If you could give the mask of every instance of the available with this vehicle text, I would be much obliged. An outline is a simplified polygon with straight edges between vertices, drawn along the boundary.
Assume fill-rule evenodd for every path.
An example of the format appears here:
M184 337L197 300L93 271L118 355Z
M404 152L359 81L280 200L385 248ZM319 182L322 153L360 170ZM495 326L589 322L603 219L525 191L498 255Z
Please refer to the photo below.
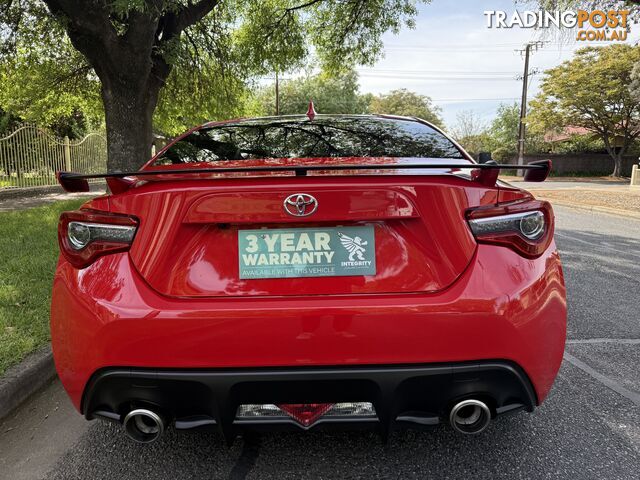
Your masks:
M392 430L426 427L444 422L461 434L478 434L504 413L531 412L546 399L561 364L566 334L566 295L561 264L554 240L554 214L549 204L497 178L501 169L517 167L477 162L438 128L417 118L367 115L316 115L311 106L308 115L271 117L207 123L175 139L138 171L85 175L60 171L58 178L67 191L88 191L88 178L105 177L110 191L61 216L59 226L60 259L54 280L51 319L53 352L60 379L78 411L88 419L115 421L136 442L153 442L167 429L216 428L229 442L247 429L282 429L373 428L386 440ZM551 167L549 161L520 166L529 181L544 181Z

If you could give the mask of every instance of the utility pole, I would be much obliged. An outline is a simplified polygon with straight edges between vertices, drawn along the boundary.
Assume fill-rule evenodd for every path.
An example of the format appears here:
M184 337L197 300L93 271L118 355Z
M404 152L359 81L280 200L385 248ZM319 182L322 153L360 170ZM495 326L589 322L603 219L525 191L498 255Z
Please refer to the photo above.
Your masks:
M523 49L515 50L525 57L524 70L522 78L522 93L519 124L517 150L518 157L517 162L518 165L524 165L524 151L526 128L525 120L527 112L527 96L529 73L529 63L530 53L537 50L543 46L545 42L539 41L534 42L528 42ZM518 170L517 174L522 175L524 171Z
M275 72L275 107L276 115L279 115L280 108L279 107L279 75L277 69Z

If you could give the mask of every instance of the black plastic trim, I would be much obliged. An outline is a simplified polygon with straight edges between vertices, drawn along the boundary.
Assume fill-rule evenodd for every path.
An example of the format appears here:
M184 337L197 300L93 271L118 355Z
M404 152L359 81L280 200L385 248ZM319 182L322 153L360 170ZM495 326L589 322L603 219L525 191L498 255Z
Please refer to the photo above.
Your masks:
M109 368L96 372L88 383L83 397L82 410L88 419L96 417L120 418L133 408L149 408L175 420L178 428L193 428L204 425L217 425L227 439L233 439L240 428L257 426L264 427L296 423L285 419L235 419L239 404L270 403L330 403L367 401L374 405L378 418L323 418L318 424L339 424L374 423L385 438L395 424L433 425L446 416L452 405L465 398L479 398L489 405L493 415L522 408L532 412L536 404L534 389L524 371L510 361L481 361L483 362L394 366L306 367L287 368L181 370L167 369Z

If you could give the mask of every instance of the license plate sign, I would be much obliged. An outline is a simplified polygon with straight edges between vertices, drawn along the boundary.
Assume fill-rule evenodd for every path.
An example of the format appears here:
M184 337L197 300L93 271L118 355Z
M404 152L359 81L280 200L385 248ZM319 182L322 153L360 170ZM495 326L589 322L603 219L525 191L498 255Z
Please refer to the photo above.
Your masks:
M286 278L340 276L360 276L376 274L375 237L373 225L350 227L306 228L243 230L238 230L239 264L240 279Z

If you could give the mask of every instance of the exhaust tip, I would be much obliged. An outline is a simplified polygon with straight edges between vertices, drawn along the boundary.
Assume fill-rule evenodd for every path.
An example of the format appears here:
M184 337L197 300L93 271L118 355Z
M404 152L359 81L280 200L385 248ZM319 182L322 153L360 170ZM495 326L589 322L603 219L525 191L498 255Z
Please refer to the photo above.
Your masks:
M163 418L152 411L144 409L135 409L128 413L125 418L123 423L127 434L131 439L140 443L151 443L158 439L164 433L165 425Z
M473 399L469 399L457 403L451 410L449 418L450 425L458 432L464 434L479 434L487 428L491 420L491 413L489 407L484 402Z

